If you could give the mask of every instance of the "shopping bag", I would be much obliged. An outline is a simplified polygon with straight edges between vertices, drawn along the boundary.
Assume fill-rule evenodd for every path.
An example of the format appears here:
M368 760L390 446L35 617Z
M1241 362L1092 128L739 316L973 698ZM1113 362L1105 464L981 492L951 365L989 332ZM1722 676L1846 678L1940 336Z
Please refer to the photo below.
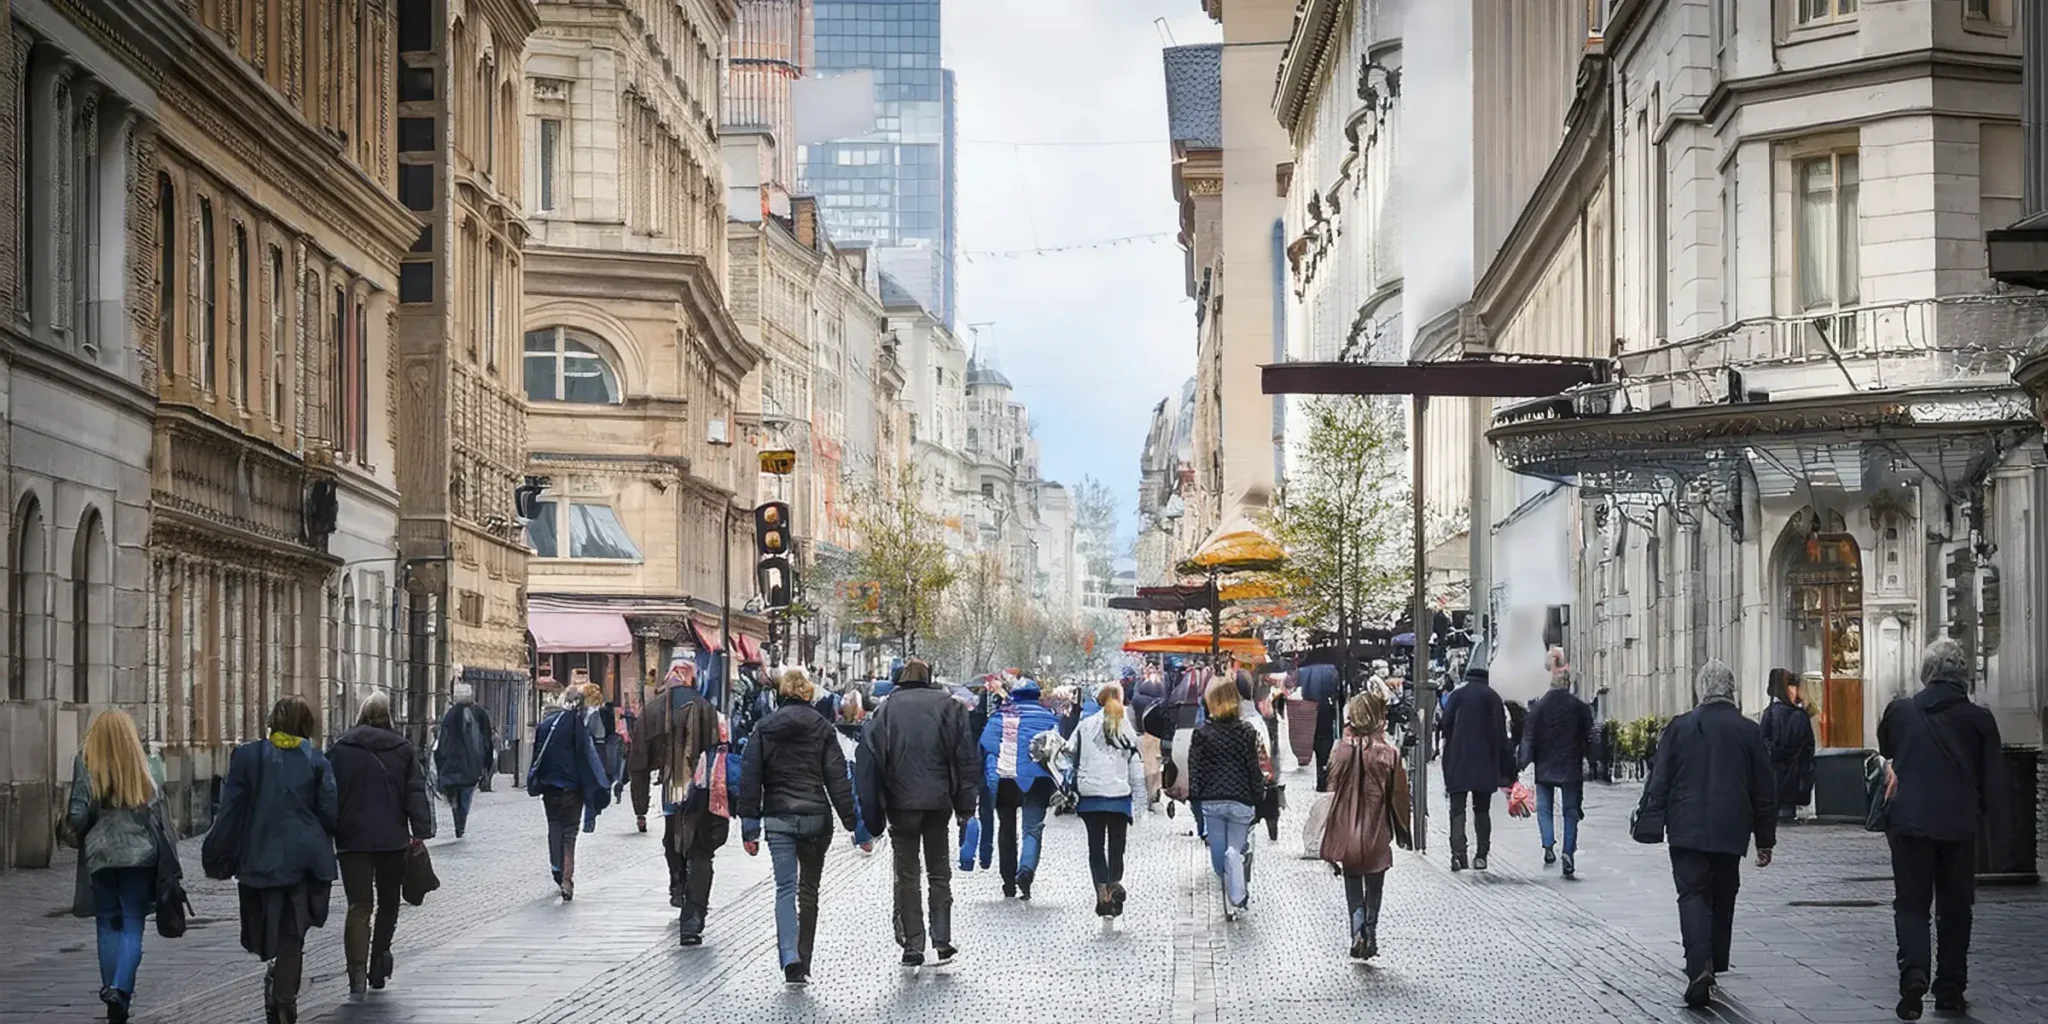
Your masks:
M1320 859L1322 842L1332 807L1332 796L1328 793L1322 793L1317 795L1308 812L1303 834L1303 846L1302 859Z
M1522 818L1531 817L1534 812L1535 803L1533 791L1525 782L1517 781L1508 789L1507 808L1511 817Z
M434 870L428 849L423 842L414 839L408 847L405 854L401 891L403 901L414 906L420 906L428 894L439 888L441 883Z

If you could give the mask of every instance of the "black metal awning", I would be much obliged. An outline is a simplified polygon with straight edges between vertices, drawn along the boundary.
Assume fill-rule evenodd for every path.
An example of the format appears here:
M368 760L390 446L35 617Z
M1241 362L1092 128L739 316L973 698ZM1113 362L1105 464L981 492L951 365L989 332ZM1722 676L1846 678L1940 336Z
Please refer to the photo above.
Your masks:
M1135 596L1111 598L1106 605L1113 610L1144 612L1168 612L1209 611L1216 607L1214 584L1204 584L1176 585L1138 588Z
M1265 394L1422 395L1437 397L1488 397L1553 395L1584 385L1605 383L1611 376L1611 365L1605 360L1516 356L1510 357L1393 363L1295 362L1270 364L1262 367L1262 387Z
M1987 231L1985 237L1990 277L1997 281L2040 289L2048 289L2048 212L2025 218L2009 227Z

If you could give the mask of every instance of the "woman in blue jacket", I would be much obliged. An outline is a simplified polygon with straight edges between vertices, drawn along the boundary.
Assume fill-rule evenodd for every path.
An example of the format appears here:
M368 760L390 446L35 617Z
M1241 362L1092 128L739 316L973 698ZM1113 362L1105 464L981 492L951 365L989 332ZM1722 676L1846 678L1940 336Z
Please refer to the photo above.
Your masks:
M1029 901L1040 850L1044 818L1056 786L1050 771L1031 756L1032 741L1047 731L1057 732L1058 719L1040 703L1040 691L1037 682L1024 678L1010 692L1008 702L990 716L979 741L985 757L988 791L995 793L998 818L999 860L1005 898L1018 897ZM1021 809L1024 833L1020 851L1017 824Z
M608 805L612 787L584 716L585 694L576 686L568 688L560 708L536 726L534 745L536 753L528 771L526 789L529 795L541 797L546 814L551 868L562 901L573 900L576 835L588 808L592 814Z
M338 866L333 838L338 826L337 790L329 760L308 740L317 728L314 712L300 696L285 696L276 702L269 717L269 737L234 749L218 806L223 817L246 802L236 865L242 947L269 963L264 988L267 1024L294 1024L298 1019L296 1002L301 987L305 940L310 929L324 926Z

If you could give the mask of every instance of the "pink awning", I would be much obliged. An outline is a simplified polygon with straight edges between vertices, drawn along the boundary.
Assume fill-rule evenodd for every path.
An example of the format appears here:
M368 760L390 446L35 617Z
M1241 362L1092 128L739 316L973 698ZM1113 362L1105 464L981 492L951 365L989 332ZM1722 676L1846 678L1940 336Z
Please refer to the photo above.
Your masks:
M532 633L538 653L590 653L627 654L633 652L633 639L624 619L621 615L592 612L555 612L529 611L528 630Z

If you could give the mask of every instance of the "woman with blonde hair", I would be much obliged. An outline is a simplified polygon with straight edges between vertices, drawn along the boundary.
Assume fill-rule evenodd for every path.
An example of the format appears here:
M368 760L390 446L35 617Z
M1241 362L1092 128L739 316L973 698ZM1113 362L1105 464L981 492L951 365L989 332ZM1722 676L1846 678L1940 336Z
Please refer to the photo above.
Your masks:
M102 998L110 1022L127 1021L141 955L144 919L155 905L157 881L166 869L176 876L175 847L164 819L160 784L153 774L132 718L122 710L105 710L90 724L74 769L66 820L80 848L74 914L95 917ZM159 865L163 856L172 857L172 863Z
M1088 838L1090 868L1096 892L1096 914L1107 919L1122 915L1126 892L1121 884L1127 830L1147 793L1144 761L1139 750L1139 738L1124 705L1122 687L1116 683L1106 683L1094 695L1100 710L1081 720L1065 745L1064 755L1073 766L1078 814L1084 824Z
M1392 865L1392 846L1410 847L1409 818L1409 781L1397 749L1385 736L1388 693L1377 681L1348 702L1345 713L1346 737L1332 753L1328 783L1331 807L1320 850L1320 858L1337 868L1344 877L1351 925L1351 957L1363 961L1377 956L1377 927L1385 873Z
M745 746L734 816L741 819L744 848L750 856L757 855L765 831L775 880L775 910L779 959L787 985L807 985L816 930L819 884L832 837L833 816L849 831L854 831L855 801L850 775L833 725L814 708L815 687L801 668L788 668L777 679L778 709L758 723Z
M1248 909L1247 885L1250 829L1270 778L1262 765L1263 731L1244 719L1237 680L1221 674L1207 686L1203 701L1208 721L1192 734L1188 755L1190 803L1200 803L1214 870L1223 884L1226 901L1225 920L1234 920Z

